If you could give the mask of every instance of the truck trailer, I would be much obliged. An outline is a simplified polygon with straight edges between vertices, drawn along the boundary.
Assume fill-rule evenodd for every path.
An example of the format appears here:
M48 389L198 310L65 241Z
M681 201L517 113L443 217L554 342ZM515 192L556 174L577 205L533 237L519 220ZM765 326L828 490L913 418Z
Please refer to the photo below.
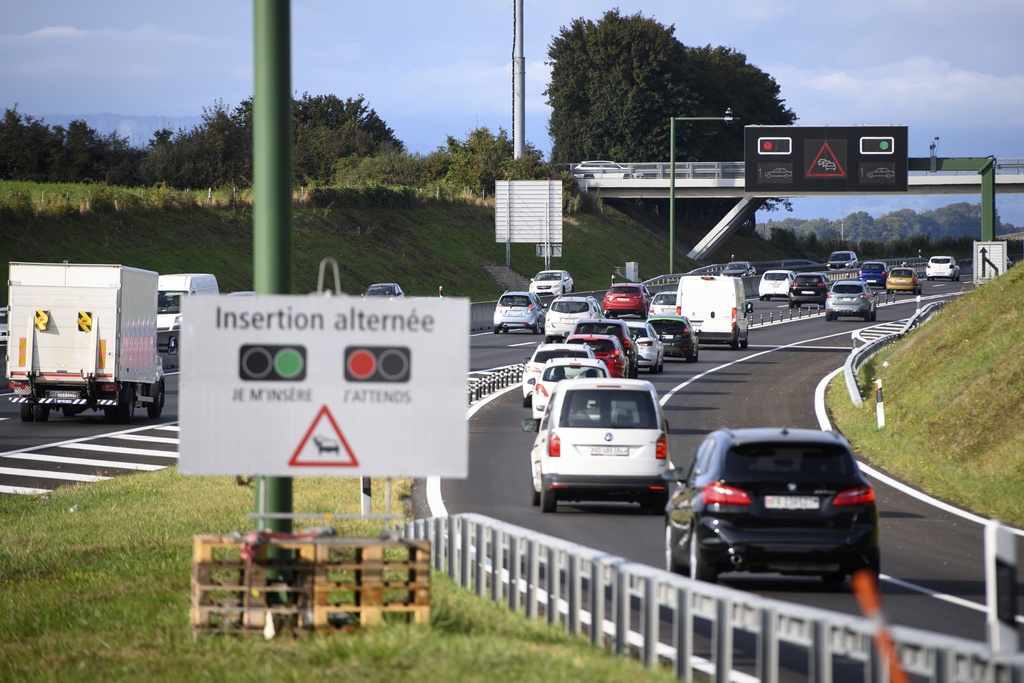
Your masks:
M136 407L144 406L152 419L160 416L165 401L165 384L162 363L157 350L157 273L120 265L25 263L11 263L9 279L9 336L6 359L7 379L13 392L10 401L20 404L20 420L43 422L58 408L67 418L88 410L102 410L108 420L130 424Z

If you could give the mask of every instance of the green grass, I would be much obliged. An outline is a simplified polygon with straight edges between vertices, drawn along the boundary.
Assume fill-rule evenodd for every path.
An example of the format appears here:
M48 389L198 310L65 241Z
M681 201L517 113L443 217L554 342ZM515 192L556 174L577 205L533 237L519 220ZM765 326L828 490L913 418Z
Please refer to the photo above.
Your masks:
M1024 268L1014 268L999 278L959 298L896 345L879 354L861 369L859 380L865 402L859 409L851 404L841 374L830 385L826 401L836 426L871 463L943 500L1018 526L1024 526L1024 349ZM873 385L874 378L882 379L886 427L877 429Z
M476 598L435 571L432 580L431 623L426 627L394 622L350 633L309 634L299 638L284 635L268 642L259 637L218 635L193 638L189 617L192 538L199 534L218 534L250 529L253 492L229 477L179 477L175 468L60 489L47 496L0 496L0 643L0 681L295 681L328 680L396 681L671 681L668 671L650 672L629 658L615 658L562 631L508 612L504 606ZM295 480L295 511L358 512L360 495L358 479L312 478ZM334 521L343 536L373 536L379 529L367 523ZM382 484L375 479L375 512L382 512ZM408 481L398 481L394 496L408 495Z

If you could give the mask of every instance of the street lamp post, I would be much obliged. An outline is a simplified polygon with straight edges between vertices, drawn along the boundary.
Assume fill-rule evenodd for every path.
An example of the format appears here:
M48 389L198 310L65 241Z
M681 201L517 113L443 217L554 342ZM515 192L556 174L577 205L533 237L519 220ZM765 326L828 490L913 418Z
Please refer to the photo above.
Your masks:
M669 273L674 275L674 227L675 205L675 121L722 121L729 123L739 119L734 118L731 108L727 108L723 117L671 117L670 122L670 196L669 219Z

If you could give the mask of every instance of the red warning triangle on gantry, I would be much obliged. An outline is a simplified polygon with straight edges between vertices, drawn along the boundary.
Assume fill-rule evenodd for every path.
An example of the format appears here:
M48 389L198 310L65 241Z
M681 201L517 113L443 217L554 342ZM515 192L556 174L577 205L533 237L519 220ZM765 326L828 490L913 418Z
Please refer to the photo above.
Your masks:
M831 148L828 142L824 142L806 172L805 177L810 178L841 178L847 176L838 158Z
M333 417L328 407L324 404L303 437L288 464L292 467L310 466L315 467L359 467L359 462Z

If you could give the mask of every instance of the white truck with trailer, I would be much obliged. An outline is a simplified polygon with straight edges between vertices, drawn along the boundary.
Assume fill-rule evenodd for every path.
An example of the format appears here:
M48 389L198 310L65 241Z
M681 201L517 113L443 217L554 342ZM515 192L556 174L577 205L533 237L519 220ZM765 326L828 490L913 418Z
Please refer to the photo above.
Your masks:
M157 272L117 265L26 263L9 263L9 338L6 357L7 378L13 392L10 401L20 404L21 421L47 421L51 410L59 410L67 417L89 410L102 410L107 419L130 424L137 406L144 406L152 419L160 416L165 401L165 384L162 363L157 350Z
M680 277L677 290L676 305L676 314L686 316L697 331L701 345L708 343L725 343L736 349L748 347L749 322L753 311L753 303L745 301L745 292L742 280L736 277L716 275L688 275Z

